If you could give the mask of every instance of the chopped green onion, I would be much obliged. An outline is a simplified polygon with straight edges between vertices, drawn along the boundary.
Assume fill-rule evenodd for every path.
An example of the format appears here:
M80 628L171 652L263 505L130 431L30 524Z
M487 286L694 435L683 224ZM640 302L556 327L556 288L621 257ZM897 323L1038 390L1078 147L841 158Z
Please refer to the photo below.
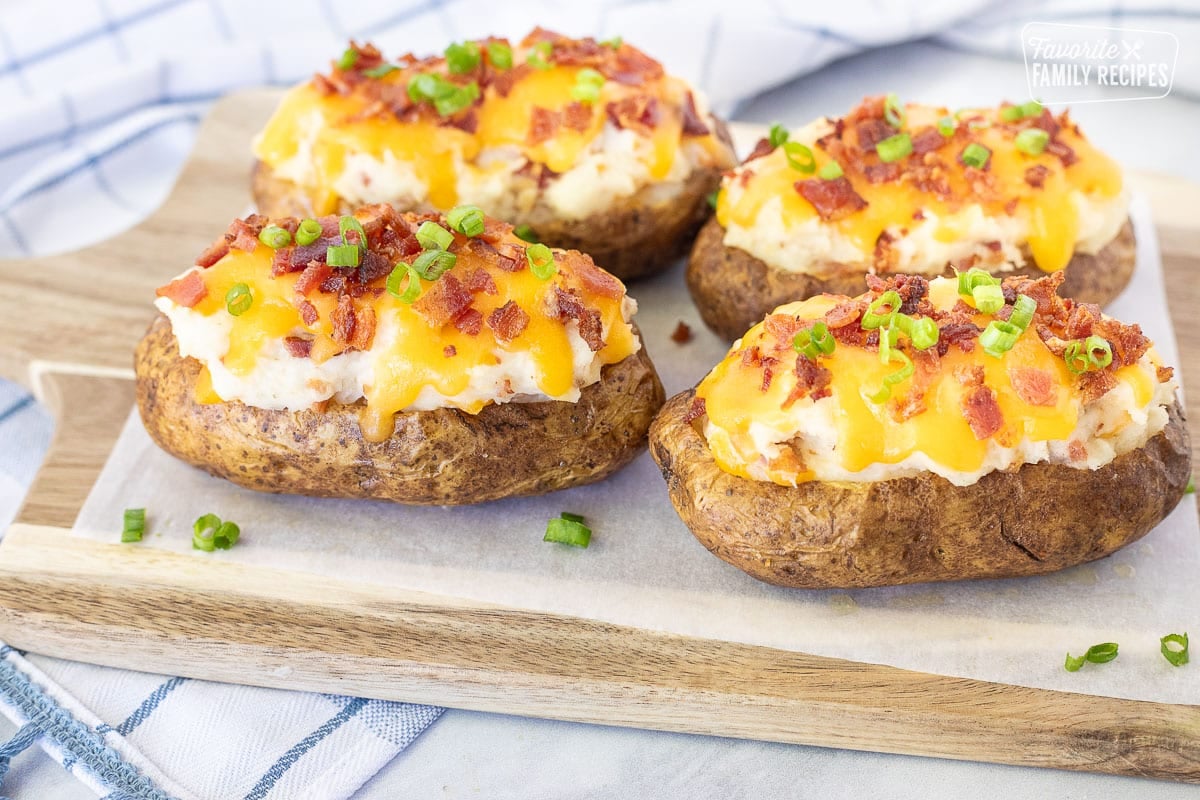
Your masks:
M942 136L948 138L954 135L957 129L957 121L951 116L947 115L940 118L937 124L937 129Z
M416 238L424 250L447 250L454 241L454 235L438 223L428 220L420 224L416 232Z
M352 69L358 61L360 54L356 48L351 47L345 50L336 63L337 69L344 71Z
M539 70L547 70L551 68L549 60L552 53L553 46L551 42L547 41L541 41L533 46L527 56L527 63Z
M216 549L228 550L236 544L240 537L240 528L236 523L230 522L223 522L216 532L213 537L213 543Z
M220 518L211 513L200 516L193 524L193 536L192 543L194 549L210 552L214 551L216 546L214 539L222 524Z
M1089 362L1094 369L1102 369L1108 366L1112 363L1112 351L1110 343L1102 337L1093 335L1085 339L1084 346Z
M901 361L902 365L900 369L884 377L882 387L867 398L873 403L880 404L890 399L893 386L911 377L915 373L915 368L910 358L901 351L892 349L889 354L889 361ZM885 338L881 336L881 347Z
M1003 293L1001 286L997 284L976 285L972 291L972 297L978 311L987 314L994 314L1005 305Z
M844 171L837 161L831 161L823 165L818 172L818 177L824 180L836 180L844 175Z
M507 43L499 41L488 42L486 47L488 60L491 65L499 69L508 69L512 67L513 61L513 55L511 47Z
M1042 113L1043 107L1041 103L1035 100L1019 105L1009 106L1002 109L1000 114L1001 118L1004 122L1014 122L1024 119L1038 116Z
M548 521L544 541L564 544L581 548L588 548L592 532L590 528L578 521L564 517L553 518Z
M1049 141L1049 133L1040 128L1029 128L1019 132L1014 141L1016 148L1027 155L1039 155L1044 151Z
M715 210L718 205L720 190L717 189L707 195L706 198L708 205Z
M320 238L323 232L321 225L317 220L310 218L306 218L301 222L296 231L295 240L297 244L304 246L312 244Z
M936 321L928 317L913 318L909 317L903 318L911 320L911 324L906 332L917 350L926 350L937 344L940 334Z
M584 516L568 512L562 512L559 518L582 524L585 520Z
M240 316L250 309L253 304L253 298L249 286L245 283L238 282L231 286L226 295L225 300L227 310L230 315L235 316Z
M1088 649L1084 655L1077 657L1072 657L1069 652L1066 657L1065 670L1072 672L1076 672L1082 667L1085 661L1098 664L1112 661L1118 657L1118 644L1109 642L1095 645Z
M980 335L979 341L984 352L993 357L1000 358L1014 346L1022 333L1022 329L1009 322L992 319Z
M1084 351L1082 343L1078 341L1073 341L1069 343L1064 351L1063 356L1067 369L1074 374L1081 374L1087 371L1089 363L1086 352Z
M477 82L472 81L463 87L456 87L452 93L434 100L434 106L441 117L450 116L468 107L479 98L479 88Z
M462 234L469 237L476 237L483 233L485 226L484 214L478 206L470 205L462 205L452 208L447 214L447 221L452 228Z
M471 105L479 96L479 88L477 82L473 81L463 86L458 86L440 75L432 73L422 73L413 77L409 82L407 89L408 96L415 103L430 102L441 116L449 116Z
M782 145L785 156L791 168L806 174L811 174L816 170L815 157L811 149L805 145L798 142L787 141Z
M452 268L456 262L456 255L445 250L431 249L423 252L412 263L413 269L424 279L428 281L435 281L445 272Z
M1086 661L1086 655L1074 657L1068 652L1066 656L1064 667L1067 672L1078 672Z
M583 68L576 74L576 82L571 91L572 98L580 102L590 104L596 102L599 98L600 92L605 82L604 76L593 68Z
M557 272L552 251L545 244L536 243L529 245L526 249L526 256L529 267L535 276L541 280L548 280Z
M361 248L357 245L329 245L326 251L326 263L332 267L358 267L361 261Z
M398 66L388 63L383 63L375 67L363 71L363 74L367 77L376 79L384 77L389 74L400 69Z
M606 46L617 51L623 45L623 39L620 35L598 42L602 46Z
M872 301L862 319L861 327L867 330L876 329L891 319L893 315L897 313L902 303L899 293L894 290L888 290ZM881 311L885 306L889 309L886 313Z
M402 303L411 304L417 300L421 293L422 288L419 279L419 274L413 266L404 262L398 262L386 280L386 289ZM402 293L400 287L401 282L406 276L408 280L406 287Z
M1194 478L1188 480L1189 481L1185 489L1185 494L1194 494L1196 490Z
M994 285L998 286L1002 283L999 279L979 267L974 267L966 272L957 272L958 285L957 290L959 295L972 296L975 288L982 285Z
M789 138L789 131L780 123L776 123L771 126L768 136L768 141L772 149L776 148L787 142Z
M445 49L444 53L448 69L451 74L466 74L475 69L480 64L481 52L477 43L470 41L452 43Z
M130 508L124 510L123 517L123 527L121 541L123 543L130 543L142 541L145 529L145 508Z
M878 142L876 146L876 151L882 161L886 163L894 162L912 153L912 141L910 135L906 133L900 133Z
M258 238L261 243L273 249L277 249L288 246L292 241L292 235L285 229L275 225L268 225L261 230Z
M1188 645L1188 633L1180 634L1168 634L1160 639L1160 647L1163 657L1171 664L1177 667L1189 663Z
M990 158L991 151L982 145L972 142L965 147L960 155L960 159L965 165L977 168L984 168Z
M1015 300L1012 313L1008 321L1023 330L1027 328L1031 322L1037 307L1037 302L1027 295L1019 295Z
M523 240L530 243L538 243L540 240L533 228L527 224L522 224L515 227L513 231L514 235Z
M886 96L884 108L884 117L886 122L893 127L898 129L903 127L906 121L906 112L903 105L899 101L896 93L890 93Z
M829 355L833 353L836 347L836 342L825 323L818 322L811 328L800 331L793 337L792 346L795 351L802 354L815 361L822 355Z
M355 244L361 247L367 247L368 241L365 230L359 221L353 215L345 215L340 217L339 222L339 231L343 245L348 245ZM350 242L347 235L350 232L355 232L358 237L357 242Z

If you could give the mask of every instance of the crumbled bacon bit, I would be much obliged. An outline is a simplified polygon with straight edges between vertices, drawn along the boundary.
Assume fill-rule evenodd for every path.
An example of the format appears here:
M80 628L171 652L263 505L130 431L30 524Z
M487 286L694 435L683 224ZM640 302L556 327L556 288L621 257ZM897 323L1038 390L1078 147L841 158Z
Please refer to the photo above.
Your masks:
M355 311L353 333L348 343L350 348L360 350L367 350L371 346L376 329L376 316L373 306L365 306Z
M1117 386L1118 381L1109 369L1094 371L1089 371L1080 376L1078 384L1082 400L1086 404L1096 401Z
M842 219L866 207L867 203L854 189L849 180L844 175L834 180L810 179L796 181L795 188L802 196L812 204L822 219L828 221Z
M811 327L811 323L799 320L795 317L784 314L770 314L764 321L764 330L772 337L778 341L789 345L797 333L806 328Z
M496 284L490 273L484 269L476 267L466 274L463 279L463 284L467 291L476 294L482 292L489 295L495 295L499 292Z
M1030 186L1034 188L1043 188L1046 179L1049 175L1051 171L1043 165L1036 164L1026 169L1024 176L1025 182Z
M857 146L864 151L874 150L879 142L892 136L898 132L881 117L863 120L857 123L854 129L857 136Z
M1079 160L1073 148L1060 141L1053 141L1048 142L1045 148L1045 152L1055 156L1059 159L1064 168L1069 167Z
M300 302L297 306L299 312L302 320L307 326L313 326L319 320L319 314L317 308L310 302L306 300Z
M510 300L503 305L497 308L490 314L487 320L488 327L492 329L497 340L506 343L511 342L525 330L530 319L528 315L515 301Z
M702 121L696 108L693 93L688 91L682 109L682 135L687 136L704 136L710 133L709 127Z
M230 249L229 243L223 235L202 252L195 260L195 265L205 268L210 267L216 263L228 253Z
M431 327L438 328L456 319L470 307L474 297L452 273L444 273L412 306L426 321Z
M935 127L926 127L921 130L911 137L912 146L912 152L914 156L920 156L935 151L948 141L948 138L943 136Z
M830 329L836 329L848 326L859 321L866 309L866 303L856 300L849 300L840 303L825 313L824 317L826 324Z
M971 321L956 321L939 326L939 338L936 346L940 356L945 356L951 345L957 345L962 352L971 352L974 347L974 341L982 332L980 328Z
M592 308L586 307L572 291L564 291L556 285L550 298L551 304L548 315L556 319L573 319L577 321L580 335L593 352L603 349L605 343L602 337L602 325L599 312Z
M311 261L296 281L295 288L296 293L307 297L312 291L320 286L332 273L332 268L323 262Z
M706 415L706 402L704 398L695 395L688 410L684 416L684 422L690 424L696 420Z
M658 101L653 95L640 95L625 96L617 101L608 103L605 110L609 120L619 129L632 128L651 129L656 126L659 118Z
M562 253L558 260L575 276L586 291L597 295L615 300L623 297L626 289L619 279L597 266L591 258L577 251L570 250Z
M916 416L927 410L925 399L927 391L940 371L940 357L935 347L920 351L913 352L912 358L914 371L909 392L901 399L893 400L891 404L892 415L895 420L901 422Z
M252 252L258 247L258 236L269 220L263 215L253 214L243 219L235 219L230 225L226 232L225 237L232 248L241 250L245 252Z
M793 371L796 378L796 384L783 403L782 408L788 408L798 400L810 394L815 401L830 394L829 388L832 378L832 374L829 369L813 361L803 354L798 354Z
M207 296L208 290L199 273L195 271L190 271L185 275L175 279L156 290L156 297L166 297L178 305L183 307L192 308Z
M1057 391L1053 376L1047 371L1032 367L1014 367L1009 370L1009 378L1018 396L1026 403L1036 406L1054 406L1057 402Z
M670 337L673 342L680 345L688 343L694 337L691 328L684 322L680 320Z
M770 143L769 139L765 137L758 140L753 149L747 156L743 162L744 164L756 159L770 154L775 149Z
M454 324L457 329L462 332L473 336L477 335L481 332L483 324L483 317L481 312L474 308L468 308L454 319Z
M355 327L356 317L351 298L347 295L341 295L335 309L331 312L330 321L332 325L332 339L339 344L348 345L353 338Z
M508 272L518 272L525 266L526 260L508 255L498 249L495 245L481 237L477 237L468 243L468 251L493 263L501 269ZM507 251L512 246L504 245ZM498 236L495 241L499 240Z
M561 123L561 113L538 106L534 106L531 111L531 118L529 131L527 135L526 143L531 146L536 146L554 137Z
M448 345L443 348L443 353L444 357L448 358L453 357L457 355L457 348L453 345Z
M573 101L564 108L562 114L562 124L567 128L579 132L586 132L592 124L593 114L592 107L577 101Z
M863 167L863 174L871 184L876 184L894 181L898 179L902 173L902 165L896 162L887 163L869 164Z
M1174 370L1172 367L1160 366L1156 366L1156 375L1158 382L1165 383L1171 380L1174 375Z
M284 344L285 348L291 356L299 358L309 358L311 354L313 343L311 339L290 336L284 338Z
M637 49L622 45L611 58L598 65L597 69L608 78L625 85L637 86L659 79L664 73L662 65Z
M981 383L967 389L962 398L962 411L976 439L983 440L991 437L1003 428L1003 417L994 392L991 388Z

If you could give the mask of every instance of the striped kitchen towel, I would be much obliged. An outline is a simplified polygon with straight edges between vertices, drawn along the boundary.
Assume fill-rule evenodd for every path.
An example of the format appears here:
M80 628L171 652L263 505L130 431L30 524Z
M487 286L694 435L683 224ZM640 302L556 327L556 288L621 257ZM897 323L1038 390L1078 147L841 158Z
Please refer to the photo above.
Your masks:
M116 234L145 216L162 201L188 151L199 120L212 100L238 87L290 84L319 69L352 38L375 41L386 53L438 51L451 40L497 33L520 37L535 23L571 34L621 35L665 61L669 69L700 84L720 111L734 112L737 102L850 53L931 35L953 46L1020 58L1018 31L1028 19L1158 29L1200 25L1200 12L1165 11L1147 0L1099 2L1089 11L1073 0L1036 3L1005 0L910 0L888 4L768 2L764 0L654 0L615 2L543 0L357 0L352 4L323 0L62 0L53 4L0 1L0 259L67 251ZM20 728L13 740L0 745L0 784L13 756L37 744L98 794L112 798L347 798L439 716L440 708L232 686L108 669L18 653L0 643L0 711ZM6 528L49 440L50 420L21 390L0 381L0 531ZM1175 90L1200 95L1200 70L1182 53Z

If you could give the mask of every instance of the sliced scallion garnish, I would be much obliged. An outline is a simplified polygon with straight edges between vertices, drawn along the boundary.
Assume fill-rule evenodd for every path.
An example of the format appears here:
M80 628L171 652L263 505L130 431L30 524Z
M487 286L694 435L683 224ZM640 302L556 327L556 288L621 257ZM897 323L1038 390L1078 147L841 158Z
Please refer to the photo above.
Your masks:
M539 70L549 70L552 66L549 60L551 56L553 47L552 43L548 41L542 41L532 46L526 58L527 63Z
M305 218L299 225L296 232L295 238L296 244L304 246L311 245L319 239L323 232L321 225L317 220L310 218Z
M451 43L446 47L444 54L449 72L456 75L469 73L477 67L480 62L481 56L480 48L475 42L469 41Z
M1019 295L1014 302L1012 314L1009 319L1010 322L1023 330L1027 328L1032 321L1034 313L1036 312L1037 304L1034 299L1026 295Z
M836 180L844 175L844 171L838 162L831 160L821 167L818 173L818 177L824 180Z
M1049 141L1049 134L1041 128L1029 128L1019 132L1014 139L1014 143L1017 149L1023 153L1033 156L1041 154L1045 149Z
M784 153L789 165L794 169L806 174L812 174L816 168L815 156L809 147L799 142L788 141L782 144Z
M940 118L937 124L937 129L942 136L948 138L954 135L957 129L957 123L953 116L948 115Z
M1089 648L1084 655L1077 657L1072 657L1068 651L1066 658L1065 667L1066 671L1074 672L1079 670L1085 662L1100 664L1109 662L1117 658L1119 647L1117 643L1108 642L1095 645Z
M528 264L533 274L542 281L550 279L557 271L552 251L545 244L531 244L526 249L526 256Z
M869 304L867 311L863 315L861 325L863 329L869 330L878 328L891 319L893 315L897 313L902 303L899 293L894 290L887 290ZM882 310L886 307L887 311Z
M890 399L893 387L914 374L915 368L910 358L899 350L889 350L889 361L898 362L902 364L900 369L884 377L881 388L867 397L872 403L880 404ZM881 335L881 351L885 337Z
M771 126L768 135L768 141L772 149L776 148L788 141L789 137L789 132L781 123L776 123Z
M531 226L527 224L516 225L513 231L514 235L526 242L535 244L540 242L539 237Z
M891 126L898 129L903 127L906 121L906 112L895 93L890 93L885 97L884 114L885 121Z
M987 314L994 314L1005 305L1002 287L998 284L982 284L974 287L971 294L978 311Z
M242 315L252 307L253 303L253 298L249 286L245 283L238 282L232 285L226 294L225 299L226 307L229 314L236 317Z
M999 359L1014 346L1022 333L1022 329L1010 322L992 319L979 337L980 345L986 354Z
M454 241L453 234L437 223L426 219L418 228L415 236L424 250L447 250Z
M576 82L572 88L571 93L572 98L582 103L589 104L595 103L599 98L601 90L605 83L605 77L595 69L585 67L576 74Z
M123 526L121 542L126 543L140 542L143 538L145 527L145 508L130 508L123 511Z
M544 541L563 544L586 549L589 545L592 532L590 528L582 523L582 518L577 516L564 514L558 518L553 518L548 521Z
M912 153L912 143L911 136L906 133L900 133L877 142L876 151L882 162L892 163Z
M332 267L358 267L361 261L361 248L357 245L329 245L326 250L326 263Z
M505 42L498 41L488 42L486 47L488 60L491 65L499 69L511 69L513 62L513 56L511 47Z
M988 148L973 141L965 147L960 155L961 161L968 166L983 169L990 158L991 152Z
M423 252L413 261L412 267L422 278L428 281L435 281L445 272L452 268L456 262L456 255L444 250L431 249Z
M447 221L451 228L468 237L476 237L483 233L485 226L484 214L478 206L470 205L461 205L453 208L447 213Z
M1180 634L1169 634L1160 638L1160 650L1164 658L1171 664L1177 667L1189 663L1188 644L1188 633Z
M358 62L359 56L359 51L352 47L345 50L336 63L337 69L344 71L352 69L354 65Z
M277 249L288 246L292 241L292 235L285 229L275 225L268 225L261 230L258 237L259 241L265 245L273 249Z
M420 295L422 288L419 279L419 274L413 266L404 262L399 262L395 266L385 282L386 290L401 302L407 304L411 304L417 300ZM408 280L405 289L401 291L400 286L406 275Z

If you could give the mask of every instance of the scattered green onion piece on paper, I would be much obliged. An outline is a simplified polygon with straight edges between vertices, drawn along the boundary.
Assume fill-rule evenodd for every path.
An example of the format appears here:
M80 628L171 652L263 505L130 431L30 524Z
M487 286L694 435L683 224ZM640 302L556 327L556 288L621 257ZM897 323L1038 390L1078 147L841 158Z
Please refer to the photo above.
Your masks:
M258 237L259 241L265 245L273 249L277 249L288 246L292 241L292 235L285 229L275 225L268 225L261 230Z
M421 293L420 275L413 266L404 262L398 262L386 280L386 289L402 303L411 304L417 300ZM401 281L407 276L408 281L404 291L400 290Z
M427 250L418 255L412 264L413 269L426 281L435 281L444 273L454 266L457 259L456 255L444 250Z
M425 220L418 228L415 236L424 250L447 250L454 241L453 234L436 222Z
M145 508L130 508L123 511L123 527L121 539L121 543L132 543L142 541L145 530Z
M317 241L321 236L323 232L321 225L317 220L310 218L306 218L301 222L296 231L295 240L298 245L305 246L310 245Z
M548 522L543 541L558 543L581 548L589 547L592 532L590 528L579 521L567 518L565 514L557 518L552 518Z
M240 528L236 523L223 521L212 537L213 544L216 549L227 550L237 543L240 537Z
M1015 147L1023 153L1033 156L1041 154L1045 149L1049 141L1049 134L1040 128L1029 128L1019 132L1014 140Z
M513 231L514 235L526 242L535 244L540 242L539 237L531 226L527 224L516 225Z
M479 47L474 41L452 43L446 47L444 54L449 72L457 75L469 73L479 65L481 57L481 52Z
M453 229L466 236L473 238L478 236L484 232L485 226L484 214L478 206L470 205L462 205L452 208L447 214L447 222Z
M776 148L787 142L789 138L789 131L780 123L776 123L771 126L768 135L768 141L772 149Z
M538 243L529 245L526 249L526 256L528 264L533 274L540 280L549 280L557 271L552 251L543 244Z
M193 536L192 540L193 548L201 551L210 552L216 550L214 538L222 523L219 517L211 513L200 516L193 524Z
M511 47L506 42L494 41L486 45L488 61L493 67L506 70L511 68L513 63L513 55Z
M1022 329L1008 322L1000 320L991 320L980 335L979 342L984 352L993 357L1000 358L1014 346L1022 333Z
M821 167L818 173L818 177L824 180L836 180L844 175L844 171L837 161L830 161Z
M912 150L912 140L910 135L906 133L900 133L876 143L876 151L882 161L886 163L894 162L911 154Z
M358 267L361 261L361 248L357 245L329 245L326 250L326 263L332 267Z
M1078 672L1086 661L1086 656L1082 655L1077 657L1072 656L1069 652L1066 655L1064 667L1067 672Z
M232 285L226 294L225 300L227 312L233 316L240 316L250 309L253 304L253 298L249 286L245 283L238 282Z
M898 129L903 127L906 121L906 111L895 93L890 93L885 97L884 114L885 121L891 126Z
M1160 650L1164 658L1173 666L1179 667L1188 663L1189 659L1188 646L1189 648L1188 635L1186 632L1182 634L1169 634L1160 638Z
M585 519L583 515L576 514L569 512L563 512L559 515L562 519L578 523L584 523Z
M1005 305L1003 293L1001 286L996 284L983 284L975 286L972 290L971 295L978 311L987 314L994 314Z
M986 147L977 143L973 142L965 147L960 155L960 159L965 165L976 168L984 168L990 159L991 151Z
M1092 645L1083 656L1072 657L1068 651L1066 658L1065 669L1070 672L1077 672L1083 665L1085 661L1098 664L1110 662L1117 658L1119 647L1117 643L1110 642Z
M782 145L785 156L791 168L806 174L812 174L816 169L815 157L810 147L798 142L787 141Z

